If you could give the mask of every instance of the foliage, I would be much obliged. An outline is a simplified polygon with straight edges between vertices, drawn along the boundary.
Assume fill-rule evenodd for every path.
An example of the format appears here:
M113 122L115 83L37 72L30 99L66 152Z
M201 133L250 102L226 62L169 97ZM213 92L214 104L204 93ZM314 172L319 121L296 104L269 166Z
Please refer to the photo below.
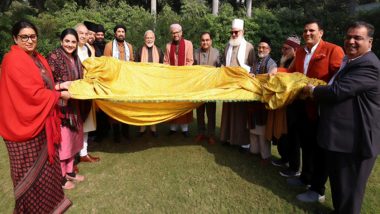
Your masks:
M141 1L129 0L118 1L114 0L87 0L83 1L75 0L62 1L54 0L45 0L43 1L30 1L35 5L44 2L45 11L38 11L25 1L13 1L8 10L0 13L1 17L0 27L0 61L12 42L10 31L14 22L23 18L29 18L39 27L40 33L38 49L45 55L58 46L59 42L58 36L63 29L74 26L78 23L87 20L103 24L106 30L106 40L113 40L113 27L120 22L127 27L126 40L133 45L135 50L143 44L143 35L146 30L153 29L156 34L156 44L162 48L170 40L169 27L171 23L179 23L183 26L184 37L192 42L195 48L199 47L199 36L202 31L210 31L214 37L213 46L222 51L228 41L231 22L234 18L241 18L245 20L245 39L255 45L263 34L272 40L272 56L277 60L280 55L280 48L285 38L289 35L295 34L301 37L304 20L309 17L321 18L325 26L324 39L343 46L343 38L345 31L345 27L349 21L356 19L362 19L377 25L378 10L367 13L362 13L355 15L349 15L349 3L345 1L329 1L280 0L260 1L254 1L254 6L252 18L247 18L245 6L241 1L220 0L218 17L211 14L211 0L184 0L180 1L164 0L158 0L158 13L156 18L150 14L150 0ZM376 31L373 51L379 54L379 37Z

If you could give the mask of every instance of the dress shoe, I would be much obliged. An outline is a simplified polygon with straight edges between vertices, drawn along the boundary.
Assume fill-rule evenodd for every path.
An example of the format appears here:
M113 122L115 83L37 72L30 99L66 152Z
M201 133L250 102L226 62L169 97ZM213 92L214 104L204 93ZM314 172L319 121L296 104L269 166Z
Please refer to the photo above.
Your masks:
M88 153L88 156L93 159L97 161L100 161L100 158L98 157L92 156L92 155Z
M100 161L92 158L88 155L85 156L81 156L80 158L80 162L89 162L90 163L96 162Z
M169 136L170 136L176 133L176 131L172 130L168 130L170 131L166 134Z
M199 143L200 142L207 139L207 137L206 136L202 134L198 134L195 139L195 142Z
M182 135L186 138L188 138L190 136L189 131L182 131Z
M216 142L215 138L211 137L208 139L208 144L212 145L216 144Z
M85 176L74 173L67 173L66 176L66 178L68 181L81 182L85 180Z
M321 195L315 191L309 190L304 193L300 194L297 195L297 199L302 202L318 202L323 203L325 200L325 195Z

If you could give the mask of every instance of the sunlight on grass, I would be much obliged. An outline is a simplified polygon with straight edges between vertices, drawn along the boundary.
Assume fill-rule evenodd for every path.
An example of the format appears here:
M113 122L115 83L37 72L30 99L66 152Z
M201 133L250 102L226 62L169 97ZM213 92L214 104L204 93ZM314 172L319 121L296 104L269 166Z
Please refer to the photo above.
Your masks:
M168 127L163 124L159 125L159 138L153 138L148 135L141 138L135 137L136 128L131 128L132 143L125 143L115 144L108 138L100 143L92 143L89 148L90 153L101 157L101 162L92 164L84 163L79 164L80 173L86 176L86 180L78 184L74 190L66 191L67 196L74 202L68 213L316 213L329 213L332 209L331 196L327 185L327 201L323 204L306 204L298 202L294 197L305 189L287 187L285 179L278 174L279 169L270 165L266 166L261 165L258 157L240 152L235 148L222 146L219 144L210 146L205 142L199 144L193 143L196 127L194 122L191 127L193 137L185 138L179 134L170 137L165 135ZM0 140L0 213L12 213L14 205L12 181L10 177L8 157L4 143ZM376 213L379 209L380 186L379 163L378 160L369 182L363 207L363 213ZM276 147L272 147L272 153L277 156Z

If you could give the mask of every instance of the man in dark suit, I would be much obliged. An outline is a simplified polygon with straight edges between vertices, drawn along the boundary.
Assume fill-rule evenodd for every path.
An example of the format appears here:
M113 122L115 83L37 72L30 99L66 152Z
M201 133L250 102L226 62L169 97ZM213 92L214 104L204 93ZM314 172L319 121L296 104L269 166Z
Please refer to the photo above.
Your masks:
M320 122L318 132L318 144L325 152L334 208L336 213L360 213L363 198L366 184L380 150L380 61L371 50L373 40L374 26L364 22L355 22L349 26L344 44L346 55L340 69L333 77L326 86L316 86L308 85L303 89L320 102Z

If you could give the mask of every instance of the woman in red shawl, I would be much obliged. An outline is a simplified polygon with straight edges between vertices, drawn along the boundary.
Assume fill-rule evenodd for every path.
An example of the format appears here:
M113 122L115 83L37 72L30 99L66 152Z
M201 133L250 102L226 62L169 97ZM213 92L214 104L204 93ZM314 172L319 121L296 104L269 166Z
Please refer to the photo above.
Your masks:
M4 140L8 151L12 178L16 203L14 213L62 213L70 207L71 203L65 196L61 184L61 172L57 150L55 148L60 141L60 123L58 102L70 99L70 94L65 90L69 87L70 81L55 85L50 68L45 58L36 51L38 35L36 27L28 21L19 21L13 26L12 33L15 44L5 56L2 63L0 82L0 134Z
M59 148L59 154L61 165L63 180L62 187L65 189L71 189L75 187L73 181L84 181L84 176L74 173L74 157L81 149L83 145L83 122L81 118L79 103L79 100L70 100L60 105L61 117L61 142ZM77 55L78 37L76 30L69 28L63 31L60 36L61 46L53 51L48 55L47 60L52 70L53 75L55 82L72 81L83 78L83 74L81 62Z

